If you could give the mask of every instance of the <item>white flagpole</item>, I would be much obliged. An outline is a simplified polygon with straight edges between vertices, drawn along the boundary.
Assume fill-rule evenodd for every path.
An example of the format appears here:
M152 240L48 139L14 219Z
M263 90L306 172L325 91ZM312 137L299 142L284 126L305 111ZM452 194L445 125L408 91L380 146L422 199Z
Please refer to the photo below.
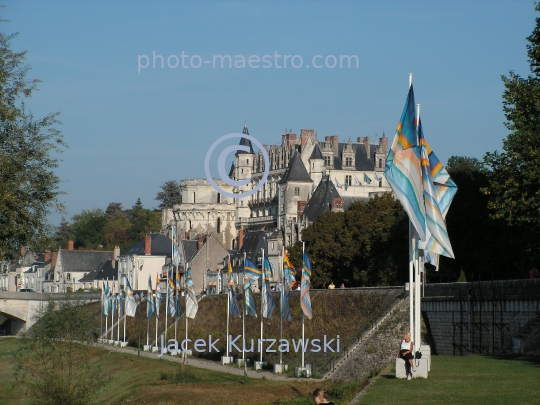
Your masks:
M413 227L412 222L409 221L409 299L410 309L409 313L410 323L410 328L411 340L415 343L414 337L415 332L414 323L414 258L413 256L415 239L412 237Z
M419 256L419 251L417 247L415 258L416 269L415 274L415 338L413 341L415 347L414 349L415 353L420 347L421 343L420 327L421 305L421 300L420 289L421 285L420 272L420 265L423 264ZM417 104L417 126L420 121L420 104Z
M260 323L261 329L260 354L260 361L262 364L263 350L263 319L264 303L266 292L266 287L264 279L265 270L264 261L264 249L262 249L262 262L261 285L261 325ZM265 304L268 305L268 303Z
M280 343L283 339L283 305L285 281L284 274L284 246L282 246L282 250L281 269L282 276L280 294ZM282 352L280 349L280 365L282 365Z
M126 342L126 317L127 319L125 307L127 302L127 292L124 301L124 317L123 334L123 341ZM124 277L125 278L126 278L125 274ZM125 291L126 291L125 287L124 290Z
M166 292L166 303L165 308L166 316L165 329L164 333L165 341L166 345L168 342L167 338L168 326L168 310L169 302L168 298L169 294L169 270L167 270Z
M148 317L149 301L151 299L151 295L149 294L147 294L147 346L149 346L149 320L150 318ZM151 288L151 283L150 286ZM155 308L154 309L155 311Z
M175 341L177 341L177 331L179 315L177 305L177 301L179 304L179 291L176 285L176 279L178 276L178 266L176 266L175 283L175 331ZM178 307L180 306L178 303Z
M107 335L108 337L108 309L107 311L106 316L105 320L106 319L105 335L105 339L108 340ZM107 303L108 301L109 303L109 299L108 295L105 298ZM108 277L107 279L107 287L108 285Z
M100 342L103 343L103 318L104 300L104 290L103 285L102 283L102 288L101 305L100 304L101 312L100 316L101 320L101 327Z
M245 353L245 342L246 326L245 321L246 303L246 299L245 278L245 268L246 252L244 252L244 290L243 311L243 338L242 353L242 357L244 365L244 369L246 368Z
M114 307L113 303L116 298L114 295L110 295L112 296L111 307L111 313L112 317L111 322L111 340L114 341ZM114 288L114 275L113 277L113 290Z
M122 302L120 295L120 289L119 287L118 289L118 296L117 294L118 300L117 299L118 303L117 309L118 313L117 328L117 338L119 342L120 340L120 335L119 331L121 318L121 307L120 303ZM119 279L118 282L119 284ZM120 287L120 283L119 286Z
M227 276L227 286L228 284L227 293L227 321L226 342L226 356L228 359L229 355L229 323L230 315L229 317L230 307L230 298L231 300L230 293L229 276ZM228 256L228 267L230 264L230 253Z
M301 357L302 363L302 368L305 368L304 356L304 352L303 347L304 349L305 328L304 320L305 316L303 309L302 311L302 359ZM303 256L305 252L305 242L302 242L303 246ZM302 266L305 266L304 265L303 260L302 262ZM302 277L303 275L303 267L302 268ZM301 278L301 282L302 284L302 280Z

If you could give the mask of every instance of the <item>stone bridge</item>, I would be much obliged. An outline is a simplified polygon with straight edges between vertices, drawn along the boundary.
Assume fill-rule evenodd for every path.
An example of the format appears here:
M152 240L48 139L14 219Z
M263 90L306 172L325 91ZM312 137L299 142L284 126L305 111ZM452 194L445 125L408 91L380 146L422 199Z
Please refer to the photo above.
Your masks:
M31 293L9 292L0 292L0 334L13 335L17 335L26 331L35 323L35 317L41 307L51 300L58 301L64 300L69 296L77 300L83 301L86 303L99 302L101 296L101 292L77 293L68 294L64 293Z

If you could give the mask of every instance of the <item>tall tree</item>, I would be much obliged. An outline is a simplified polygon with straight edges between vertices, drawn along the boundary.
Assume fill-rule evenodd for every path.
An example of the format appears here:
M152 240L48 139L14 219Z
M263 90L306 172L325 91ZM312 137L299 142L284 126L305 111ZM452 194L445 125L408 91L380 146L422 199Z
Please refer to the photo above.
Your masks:
M24 64L26 52L14 52L11 48L11 42L16 36L0 32L0 256L10 256L23 245L37 245L50 231L46 217L53 208L63 210L58 198L61 193L58 188L59 180L53 170L58 167L59 160L56 156L65 146L61 132L56 128L59 123L56 112L37 119L26 107L25 102L37 87L38 79L26 79L30 67Z
M161 210L167 208L173 208L174 205L182 203L182 198L180 186L180 183L174 180L169 180L164 183L161 187L161 191L157 193L156 200L160 201L159 208Z
M528 38L527 53L529 60L531 74L524 78L510 70L509 76L501 76L505 89L503 96L503 109L507 120L505 125L511 132L503 142L503 152L487 153L483 159L488 170L487 175L489 185L482 190L490 197L488 205L494 218L505 219L510 225L519 226L529 242L529 253L533 259L539 259L540 211L540 18L536 18L536 24L532 33ZM536 4L535 10L540 12L540 4Z

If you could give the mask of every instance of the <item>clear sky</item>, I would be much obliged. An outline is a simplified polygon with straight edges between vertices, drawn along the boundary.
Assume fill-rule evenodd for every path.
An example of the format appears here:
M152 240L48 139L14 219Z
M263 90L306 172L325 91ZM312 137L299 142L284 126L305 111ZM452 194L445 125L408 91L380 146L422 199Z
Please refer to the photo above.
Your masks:
M421 104L421 115L426 139L443 162L454 155L482 158L486 151L500 150L507 131L503 124L501 76L511 70L527 76L526 37L533 31L536 15L532 1L515 0L465 1L218 1L8 1L0 12L7 23L2 23L2 31L21 33L13 42L14 51L28 50L27 61L33 68L28 77L41 79L40 90L27 103L36 116L58 111L68 148L62 155L63 162L57 172L61 179L68 219L85 209L104 208L112 201L131 207L139 196L147 209L159 205L154 196L165 181L204 176L204 158L209 147L220 136L242 130L246 111L249 132L264 144L279 144L286 129L298 134L301 129L315 129L319 139L335 134L345 140L370 135L374 144L383 132L392 139L405 102L409 72L413 72L416 102ZM217 55L231 55L232 67L222 67ZM340 55L352 56L350 69L345 58L340 69ZM51 214L51 223L58 224L61 216ZM246 67L235 67L244 58Z

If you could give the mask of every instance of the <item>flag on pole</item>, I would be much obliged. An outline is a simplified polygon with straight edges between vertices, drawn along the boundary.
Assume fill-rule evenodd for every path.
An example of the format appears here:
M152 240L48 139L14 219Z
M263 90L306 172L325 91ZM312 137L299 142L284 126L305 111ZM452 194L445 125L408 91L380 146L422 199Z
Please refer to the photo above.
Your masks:
M176 314L176 306L174 292L174 288L175 286L173 280L172 281L170 277L167 278L168 284L168 294L167 313L173 318Z
M426 240L426 217L423 194L422 171L420 160L420 148L417 135L413 85L411 85L400 121L398 125L394 139L386 160L386 166L384 174L394 193L404 208L410 220L418 234L420 240Z
M254 282L258 282L259 278L262 276L262 272L258 269L256 265L246 258L245 262L244 271L244 287L246 303L245 305L246 311L246 315L257 317L256 306L251 286Z
M342 188L342 186L337 179L336 177L335 179L336 183L336 187L338 188Z
M235 289L234 276L231 262L229 259L228 268L228 277L229 291L228 296L230 304L229 307L229 313L234 316L241 316L240 310Z
M147 300L147 318L151 318L155 310L155 306L154 302L152 284L151 278L150 274L148 279Z
M127 296L125 302L125 314L128 316L135 317L136 309L137 308L137 304L135 301L132 289L128 279L126 277L126 292Z
M107 286L103 280L103 289L102 287L103 294L102 292L103 314L108 317L110 310L109 291L109 287L107 283Z
M116 290L113 283L113 290L111 298L112 306L112 312L113 316L116 312L117 310L117 295Z
M362 184L359 179L355 176L354 175L354 179L355 185L360 186L362 186Z
M457 187L445 169L424 138L421 121L419 120L418 130L421 149L422 176L424 192L424 200L426 216L426 237L424 241L420 241L419 245L419 249L430 251L436 254L454 258L453 252L447 231L445 217L451 202L457 191Z
M181 289L181 285L180 274L178 268L176 270L175 286L176 292L176 315L178 318L181 314L180 294Z
M174 266L178 266L180 262L180 255L178 241L176 226L172 226L172 263Z
M281 313L284 319L291 321L291 313L290 306L289 302L290 292L295 282L295 278L296 272L294 267L290 261L285 251L283 253L283 300L281 309Z
M344 187L345 191L347 191L349 186L347 181L344 182Z
M159 318L160 314L160 309L162 301L162 297L160 285L159 275L157 273L156 278L156 289L154 294L155 296L155 307L156 317Z
M194 319L198 310L198 302L195 294L193 282L191 276L191 268L187 268L185 275L185 280L186 302L186 316L192 319Z
M365 172L364 175L364 182L368 183L366 184L371 184L372 180Z
M270 289L269 277L273 277L273 270L271 265L267 257L264 257L263 264L263 290L261 295L263 308L262 309L262 316L270 320L275 306L275 301Z
M304 315L311 319L312 319L312 310L309 292L310 286L310 281L312 270L311 262L306 251L303 256L303 264L301 284L300 302Z
M118 301L118 314L120 318L123 314L124 308L124 301L125 297L124 286L122 285L119 286Z
M382 177L379 176L377 172L374 172L374 177L376 181L378 181L382 180Z

